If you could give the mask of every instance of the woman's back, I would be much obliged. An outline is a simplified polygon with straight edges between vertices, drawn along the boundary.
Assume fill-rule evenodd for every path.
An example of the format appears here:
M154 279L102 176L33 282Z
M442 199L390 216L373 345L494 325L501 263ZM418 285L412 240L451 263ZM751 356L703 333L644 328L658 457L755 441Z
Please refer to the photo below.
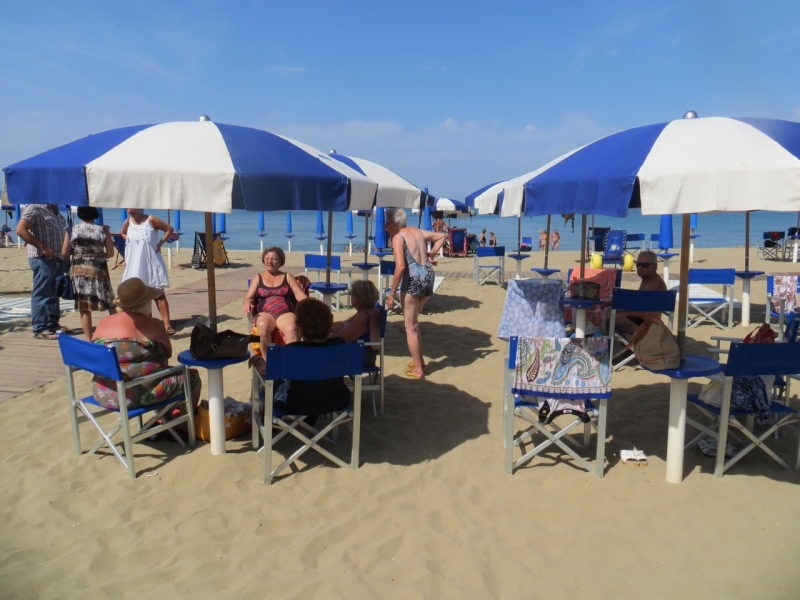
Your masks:
M417 264L424 265L428 263L427 248L424 236L419 229L411 227L407 227L400 230L399 233L405 242L407 251Z

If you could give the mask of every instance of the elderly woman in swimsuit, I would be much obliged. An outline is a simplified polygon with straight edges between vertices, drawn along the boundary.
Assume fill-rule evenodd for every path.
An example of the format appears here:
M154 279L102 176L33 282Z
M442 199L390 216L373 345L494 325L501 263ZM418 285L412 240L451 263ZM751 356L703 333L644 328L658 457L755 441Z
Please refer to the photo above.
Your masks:
M251 285L243 302L243 312L247 315L251 315L255 305L256 313L254 320L260 339L261 356L266 356L266 347L271 341L273 331L277 328L283 334L287 344L298 341L294 314L291 307L292 295L297 302L307 297L292 274L281 271L281 267L285 264L285 254L280 247L268 247L262 254L262 261L266 269L251 281Z
M412 358L404 373L407 377L424 378L424 363L421 346L421 334L417 317L433 292L434 274L432 266L436 264L435 257L444 243L444 234L426 231L407 226L407 215L403 209L393 208L386 211L386 231L392 238L392 244L395 261L395 272L390 293L386 302L386 307L392 307L397 290L400 289L402 306L409 350ZM433 243L431 250L427 250L427 243Z

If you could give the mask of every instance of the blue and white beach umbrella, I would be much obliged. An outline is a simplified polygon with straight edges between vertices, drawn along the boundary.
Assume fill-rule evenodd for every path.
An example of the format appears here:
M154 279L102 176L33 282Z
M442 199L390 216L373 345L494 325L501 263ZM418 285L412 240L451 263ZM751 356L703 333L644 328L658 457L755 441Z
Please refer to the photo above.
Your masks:
M126 127L91 135L11 165L5 168L5 191L11 204L52 203L110 208L174 209L206 212L206 236L210 237L210 212L231 212L234 208L255 211L294 210L317 210L340 211L372 208L378 185L350 167L303 143L261 130L214 123L204 116L198 122L176 122ZM210 323L216 323L213 271L213 261L208 261Z

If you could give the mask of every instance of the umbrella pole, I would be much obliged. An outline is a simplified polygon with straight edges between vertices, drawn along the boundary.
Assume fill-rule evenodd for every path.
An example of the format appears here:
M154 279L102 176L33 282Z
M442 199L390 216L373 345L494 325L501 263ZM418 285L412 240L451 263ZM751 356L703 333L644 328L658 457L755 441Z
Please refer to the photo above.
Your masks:
M172 244L169 242L167 250L167 266L170 271L173 267L172 258ZM168 208L167 213L167 224L171 226L171 212Z
M551 218L551 215L547 215L547 224L546 231L547 241L545 249L544 264L544 268L546 269L548 268L549 250L550 246L549 242L550 238Z
M217 328L216 300L215 271L212 218L212 213L206 211L205 216L206 261L207 271L208 303L209 301L209 315L208 322L211 329L216 332Z
M678 314L677 321L678 325L677 338L682 358L684 355L684 344L686 333L687 310L688 304L688 281L689 259L690 235L690 214L683 214L680 262L679 294L678 301Z
M326 285L330 284L331 261L332 249L332 235L333 215L332 211L328 211L328 231L327 250L326 273Z
M587 225L587 219L586 214L582 214L581 233L581 247L580 270L580 281L583 281L585 276L586 247Z
M745 234L745 243L744 247L745 253L744 270L749 272L749 250L750 228L750 211L746 211Z
M368 261L369 234L369 217L371 211L367 211L365 217L365 236L364 241L365 239L364 250L364 263L366 264Z
M517 252L521 252L521 215L519 215L518 218L518 235Z

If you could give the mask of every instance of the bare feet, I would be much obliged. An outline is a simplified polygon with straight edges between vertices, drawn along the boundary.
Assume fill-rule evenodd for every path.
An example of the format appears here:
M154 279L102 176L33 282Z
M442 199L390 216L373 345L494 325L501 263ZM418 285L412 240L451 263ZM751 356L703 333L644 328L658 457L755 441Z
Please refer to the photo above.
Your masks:
M248 361L248 367L254 367L262 376L265 375L266 366L266 362L262 357L258 356L252 356Z

